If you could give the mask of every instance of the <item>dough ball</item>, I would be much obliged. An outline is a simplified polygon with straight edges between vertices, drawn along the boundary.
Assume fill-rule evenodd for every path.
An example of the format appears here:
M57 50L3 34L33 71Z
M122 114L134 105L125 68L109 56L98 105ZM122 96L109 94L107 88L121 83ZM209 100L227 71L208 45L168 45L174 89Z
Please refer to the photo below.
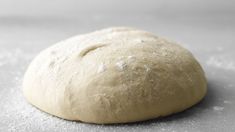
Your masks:
M58 43L41 52L32 62L26 71L23 83L23 92L26 99L33 105L42 110L55 116L69 120L76 120L85 122L101 124L116 123L123 123L140 121L168 115L185 110L198 102L205 96L207 88L207 82L203 70L197 61L189 51L171 41L158 37L151 33L131 28L118 27L105 29L87 34L76 36Z

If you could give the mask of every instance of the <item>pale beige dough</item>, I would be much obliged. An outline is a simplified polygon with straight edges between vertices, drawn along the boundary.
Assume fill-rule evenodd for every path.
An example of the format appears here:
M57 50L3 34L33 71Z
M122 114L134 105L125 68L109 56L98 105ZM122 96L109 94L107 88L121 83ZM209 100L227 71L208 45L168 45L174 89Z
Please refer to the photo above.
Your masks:
M103 124L110 123L122 123L140 121L168 115L185 110L198 102L205 96L207 89L207 82L203 70L197 61L190 52L173 42L156 36L151 33L131 28L117 27L105 29L87 34L77 36L58 43L41 52L32 62L26 71L23 83L23 93L26 99L33 105L46 112L59 117L70 120L78 120L84 122Z

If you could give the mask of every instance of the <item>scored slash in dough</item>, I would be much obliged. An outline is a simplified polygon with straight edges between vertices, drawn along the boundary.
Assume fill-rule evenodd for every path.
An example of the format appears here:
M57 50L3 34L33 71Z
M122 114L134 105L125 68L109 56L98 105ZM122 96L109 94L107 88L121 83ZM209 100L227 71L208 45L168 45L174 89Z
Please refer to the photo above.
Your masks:
M44 111L53 115L66 119L99 124L118 123L125 123L145 120L168 115L185 110L198 102L205 96L207 89L207 82L203 70L197 61L189 51L171 41L156 36L151 33L131 28L117 27L105 29L87 34L76 36L58 43L41 52L32 62L26 71L23 82L23 93L25 97L31 104Z

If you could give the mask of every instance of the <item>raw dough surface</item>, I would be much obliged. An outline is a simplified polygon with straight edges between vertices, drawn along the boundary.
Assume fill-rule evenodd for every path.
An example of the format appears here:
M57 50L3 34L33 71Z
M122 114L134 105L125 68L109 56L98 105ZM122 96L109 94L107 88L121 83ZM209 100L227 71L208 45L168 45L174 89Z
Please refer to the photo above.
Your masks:
M140 121L168 115L185 110L198 102L205 96L207 89L207 82L203 70L191 53L174 42L158 37L148 32L130 28L118 27L105 29L87 34L79 35L56 44L43 51L33 60L25 74L23 85L23 92L26 99L33 105L46 112L59 117L70 120L77 120L85 122L102 124L111 123L122 123Z

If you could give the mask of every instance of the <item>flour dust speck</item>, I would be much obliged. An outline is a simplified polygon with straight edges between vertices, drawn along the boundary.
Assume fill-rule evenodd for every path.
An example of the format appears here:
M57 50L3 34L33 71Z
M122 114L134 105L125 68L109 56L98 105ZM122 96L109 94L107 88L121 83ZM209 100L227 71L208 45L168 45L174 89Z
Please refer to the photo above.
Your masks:
M213 109L215 111L223 111L224 109L224 107L218 106L214 106Z
M105 67L104 63L102 63L98 66L97 73L101 73L105 71L106 69L106 65Z
M118 61L116 64L117 68L119 71L123 71L127 66L126 62L122 61Z

